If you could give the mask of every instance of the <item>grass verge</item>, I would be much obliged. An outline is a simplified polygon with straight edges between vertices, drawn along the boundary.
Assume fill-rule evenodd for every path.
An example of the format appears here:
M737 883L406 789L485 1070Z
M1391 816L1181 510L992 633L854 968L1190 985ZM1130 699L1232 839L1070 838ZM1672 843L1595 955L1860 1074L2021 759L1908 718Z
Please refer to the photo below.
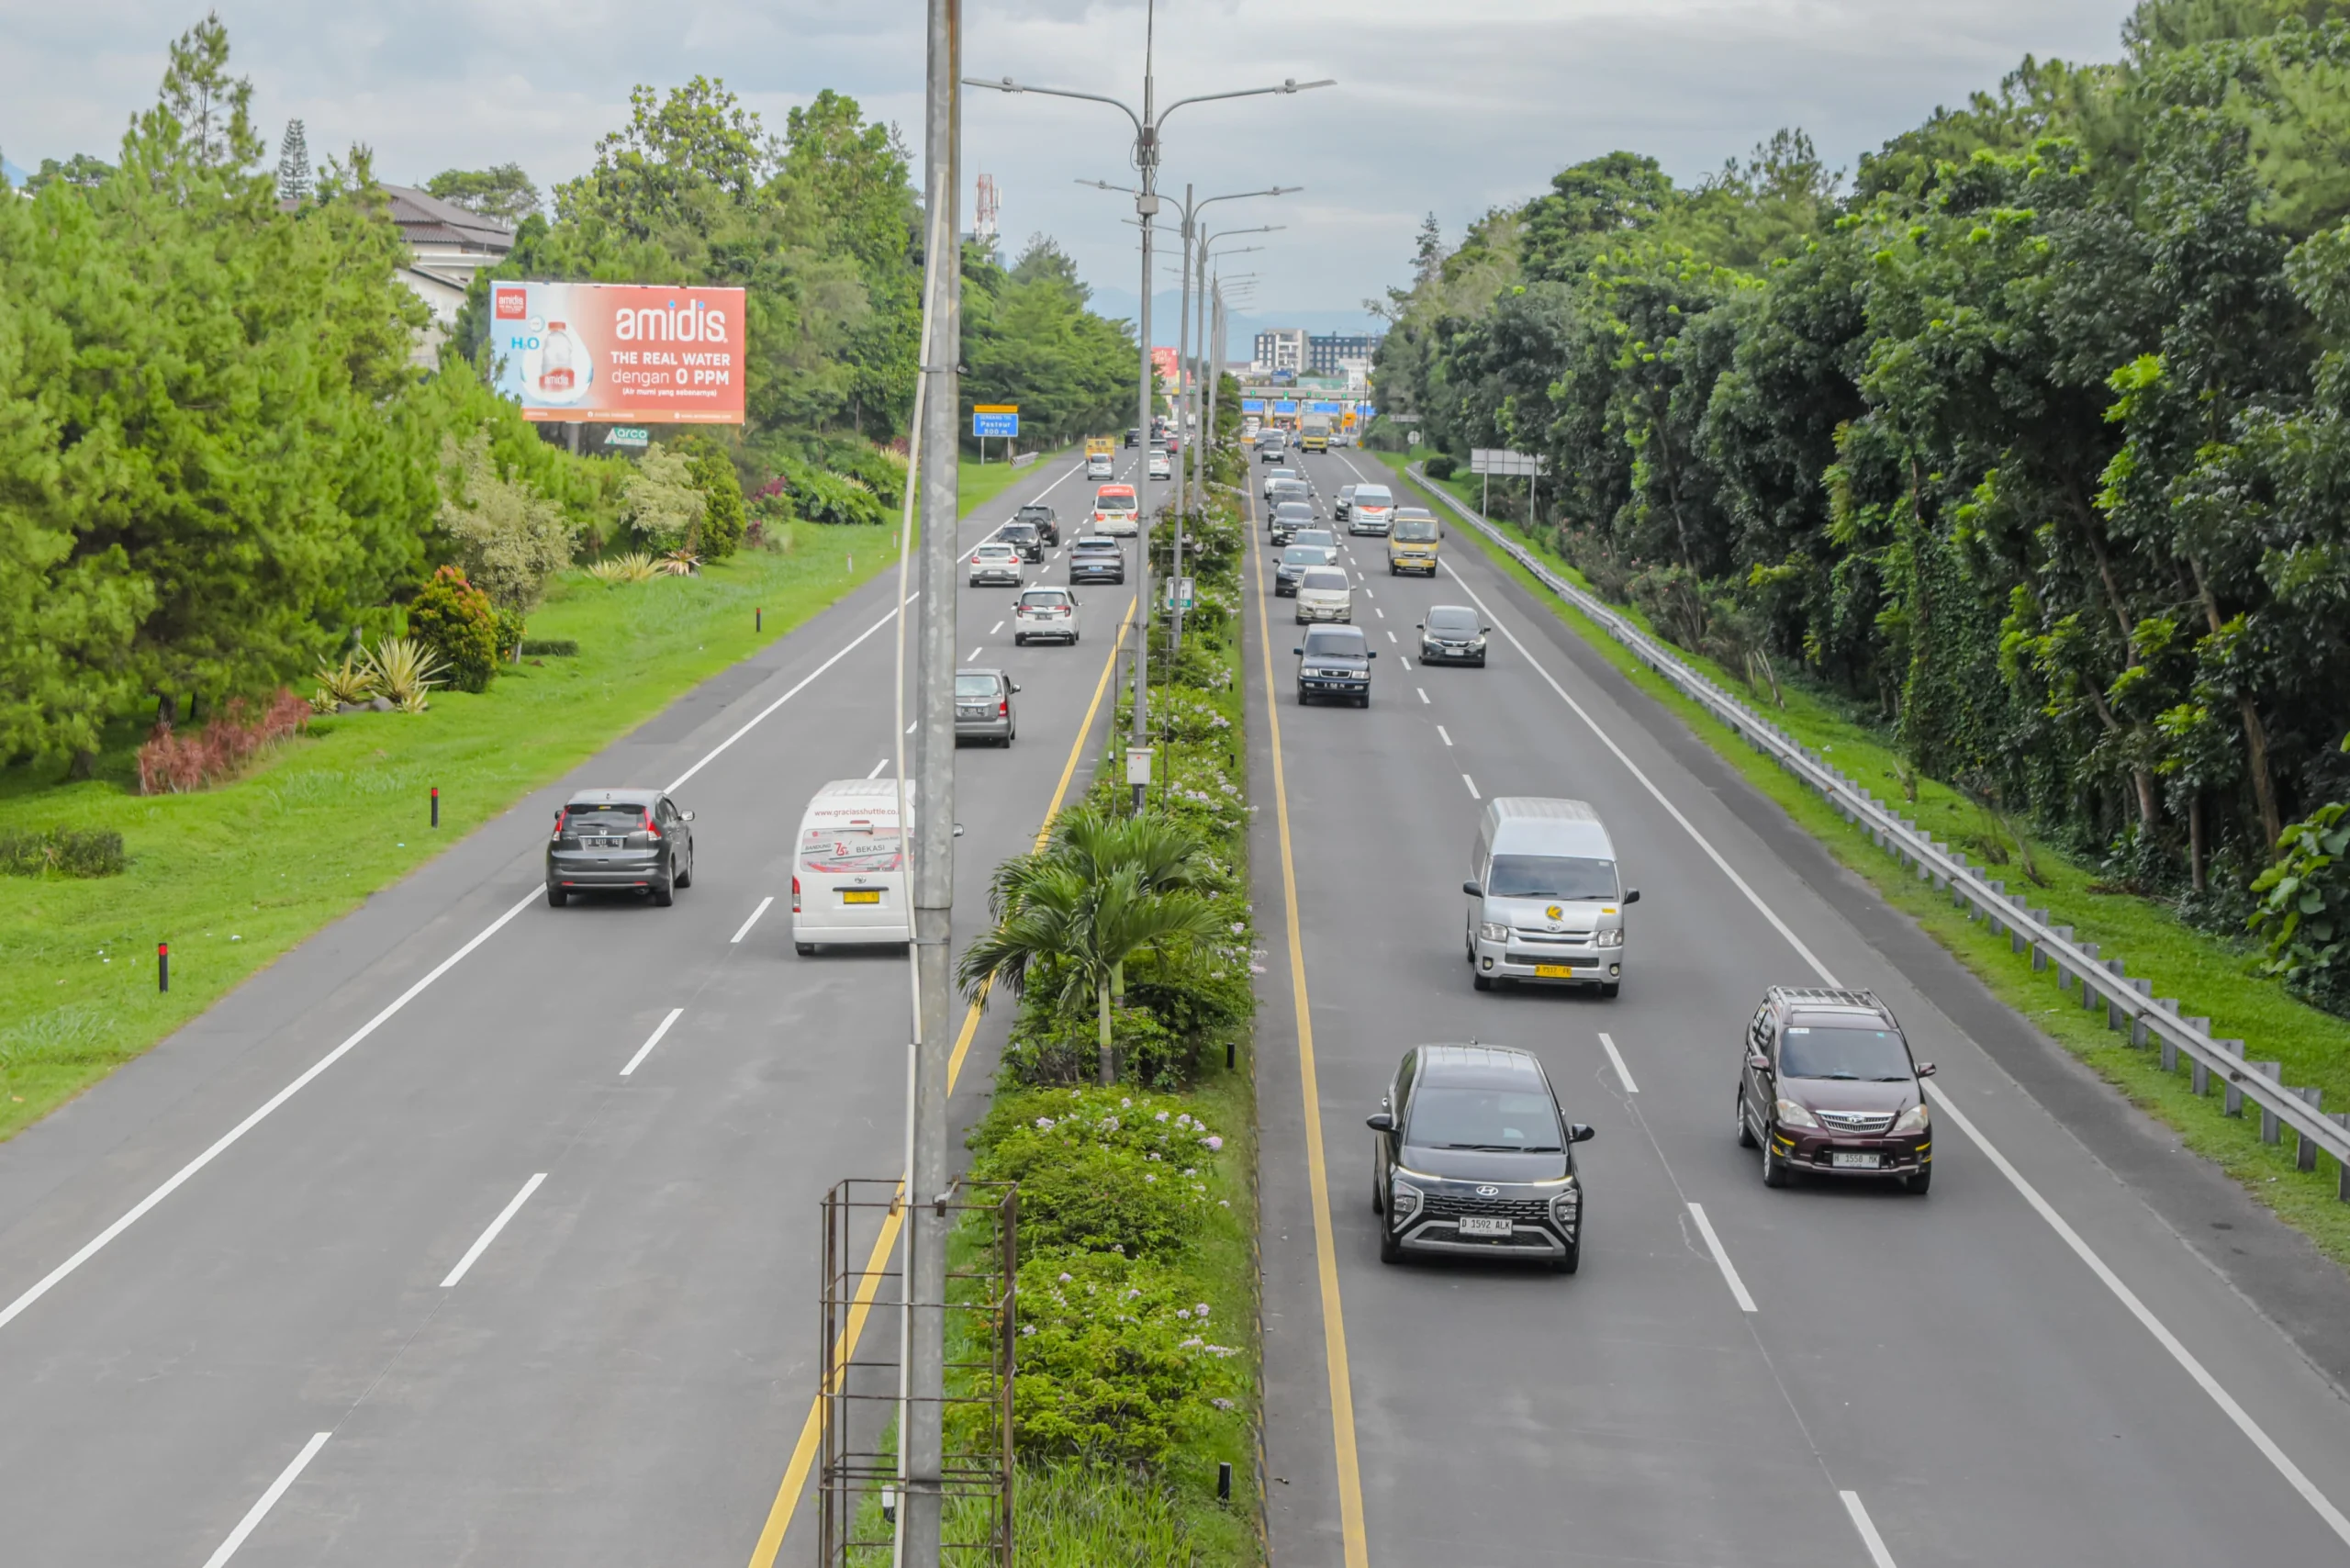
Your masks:
M135 795L136 726L123 725L90 782L58 783L53 768L0 770L0 814L10 827L119 831L130 856L126 872L103 879L0 876L0 1138L11 1135L154 1044L281 955L533 790L568 771L696 684L785 634L887 564L895 540L881 531L797 524L788 551L755 551L707 567L701 576L611 588L567 572L530 622L532 638L576 639L578 654L510 665L486 693L437 692L426 715L366 712L318 720L235 782L195 794ZM171 991L157 993L157 943L171 943ZM430 790L441 789L442 826L430 827Z
M1815 795L1637 660L1606 631L1551 595L1517 564L1472 531L1454 530L1528 589L1639 689L1676 714L1747 778L1943 946L2006 1002L2178 1134L2186 1146L2213 1160L2338 1262L2350 1267L2350 1205L2338 1202L2335 1162L2321 1154L2315 1172L2297 1170L2291 1137L2275 1147L2259 1142L2257 1117L2225 1117L2217 1093L2197 1097L2185 1072L2165 1072L2156 1051L2134 1049L2054 984L2053 970L2033 973L2027 959L1881 850ZM2084 939L2126 959L2130 975L2152 980L2155 995L2178 997L2183 1014L2210 1017L2215 1036L2244 1038L2247 1058L2282 1061L2285 1082L2321 1087L2333 1105L2350 1100L2350 1023L2297 1001L2255 970L2252 950L2188 928L2155 901L2099 889L2097 872L2025 837L2042 883L2031 895ZM1772 714L1785 728L1857 778L1880 780L1879 796L1902 793L1905 778L1915 782L1915 819L1977 860L2000 861L2011 890L2026 884L2015 831L1942 782L1909 775L1884 735L1824 697L1782 678L1785 705ZM1569 580L1590 586L1555 550L1521 529L1499 526ZM1684 651L1682 657L1727 687L1746 688L1745 678ZM1458 477L1441 487L1474 508L1474 480ZM1404 454L1376 454L1408 486ZM1618 610L1663 641L1636 610ZM1767 707L1767 691L1749 698Z

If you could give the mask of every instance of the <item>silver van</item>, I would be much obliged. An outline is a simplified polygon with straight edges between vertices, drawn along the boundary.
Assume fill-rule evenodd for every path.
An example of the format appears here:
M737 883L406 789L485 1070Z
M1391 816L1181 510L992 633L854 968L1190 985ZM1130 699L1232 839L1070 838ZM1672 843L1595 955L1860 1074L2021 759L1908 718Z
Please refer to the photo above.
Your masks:
M1477 829L1464 892L1471 900L1464 941L1478 991L1491 990L1496 980L1594 985L1605 998L1617 995L1626 959L1626 907L1639 901L1639 890L1623 888L1611 840L1593 808L1580 801L1536 797L1497 797L1486 803Z

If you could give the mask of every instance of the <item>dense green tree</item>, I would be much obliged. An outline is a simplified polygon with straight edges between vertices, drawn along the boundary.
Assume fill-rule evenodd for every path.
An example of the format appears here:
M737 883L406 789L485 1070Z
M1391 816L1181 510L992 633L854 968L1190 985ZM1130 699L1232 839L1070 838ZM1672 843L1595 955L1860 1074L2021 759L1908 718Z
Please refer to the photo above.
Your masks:
M967 411L973 403L1009 403L1020 407L1024 444L1042 447L1119 428L1130 413L1137 347L1125 323L1112 323L1086 309L1088 290L1078 279L1073 263L1050 239L1037 234L1011 269L1002 268L987 249L968 244L964 252L964 395Z
M541 210L542 202L538 189L520 165L511 162L486 170L448 169L432 176L424 186L429 194L472 211L517 226Z

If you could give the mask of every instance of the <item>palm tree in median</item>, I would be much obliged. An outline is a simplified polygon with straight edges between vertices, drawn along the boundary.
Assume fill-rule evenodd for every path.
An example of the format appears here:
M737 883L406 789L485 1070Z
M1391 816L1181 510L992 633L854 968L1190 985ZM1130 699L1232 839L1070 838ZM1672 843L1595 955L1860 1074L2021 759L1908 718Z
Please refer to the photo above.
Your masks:
M1097 1015L1100 1079L1104 1085L1115 1081L1111 1027L1112 1001L1129 957L1169 941L1204 940L1217 931L1217 914L1207 899L1190 890L1206 870L1196 863L1202 846L1196 837L1162 819L1106 819L1080 810L1049 849L1006 862L991 882L990 900L997 924L966 949L957 974L968 995L999 981L1019 996L1033 983L1049 984L1054 1005L1074 1012L1091 1000Z

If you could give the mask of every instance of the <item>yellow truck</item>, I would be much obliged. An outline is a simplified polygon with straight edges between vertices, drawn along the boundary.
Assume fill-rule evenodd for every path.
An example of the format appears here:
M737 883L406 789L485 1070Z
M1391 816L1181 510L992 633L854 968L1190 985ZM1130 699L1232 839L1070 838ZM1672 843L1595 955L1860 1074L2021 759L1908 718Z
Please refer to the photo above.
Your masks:
M1320 453L1328 451L1330 423L1326 416L1310 416L1302 422L1299 444L1302 451L1311 453Z
M1086 439L1085 453L1089 458L1099 455L1115 458L1116 449L1114 439L1106 435Z

